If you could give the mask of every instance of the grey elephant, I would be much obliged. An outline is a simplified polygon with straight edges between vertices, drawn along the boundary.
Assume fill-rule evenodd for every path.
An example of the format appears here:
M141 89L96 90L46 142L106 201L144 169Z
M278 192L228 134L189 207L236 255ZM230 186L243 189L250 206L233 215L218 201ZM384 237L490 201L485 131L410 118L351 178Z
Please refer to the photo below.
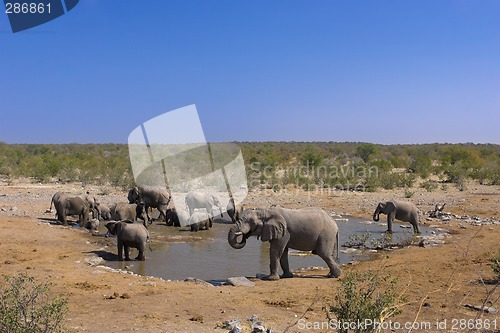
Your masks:
M419 226L419 222L418 211L417 207L413 203L405 201L395 201L380 202L377 207L373 215L373 220L378 222L380 213L387 214L387 223L388 227L387 232L392 233L392 224L395 219L405 222L410 222L413 227L414 233L420 233Z
M146 243L149 237L149 232L143 225L129 220L123 221L115 221L109 222L105 225L111 235L117 235L117 241L118 257L120 261L123 261L123 249L125 254L125 260L130 261L129 251L131 247L138 249L139 253L135 260L144 261L145 257L144 253L146 248Z
M288 255L288 249L294 249L304 251L311 251L321 257L326 263L330 270L328 277L337 277L341 276L341 270L333 257L338 251L338 240L339 236L337 224L326 212L319 208L289 209L275 207L270 208L247 210L243 213L242 219L235 224L228 232L228 242L234 249L240 249L244 247L248 238L254 236L270 243L270 274L266 279L273 280L279 280L278 268L280 264L283 271L283 278L294 277L289 268ZM241 237L241 241L237 240Z
M92 214L92 218L95 218L99 216L99 212L98 207L99 204L95 197L91 196L89 191L84 195L80 195L80 196L86 203L89 208L89 210ZM56 207L57 204L62 201L67 199L68 198L75 197L76 195L72 193L59 191L54 194L51 200L49 211L52 211L52 206ZM56 219L58 218L58 214L56 212Z
M110 207L110 212L111 220L117 221L124 220L129 220L136 221L139 219L143 220L143 226L147 227L148 218L145 209L145 205L142 203L137 204L121 203L116 203Z
M81 197L77 196L72 197L64 196L60 196L58 201L54 205L56 209L57 213L57 218L63 225L67 225L67 215L79 215L79 223L80 227L84 227L85 222L89 220L89 209L88 205Z
M170 193L168 192L166 188L159 186L137 186L129 190L128 195L128 199L130 204L135 203L144 203L146 215L147 219L151 221L151 219L148 212L150 208L156 208L160 213L160 219L163 219L166 223L166 211L168 207L171 197Z
M106 204L102 203L98 203L97 207L99 212L99 219L106 220L111 220L111 211L109 207Z
M61 201L63 199L69 197L73 197L74 195L74 194L67 192L57 191L53 196L51 200L49 211L52 212L52 209L53 205L55 209L57 203ZM56 217L57 219L57 216Z
M99 219L91 219L85 223L85 228L91 231L92 232L94 232L98 231L100 224L100 223Z
M185 201L189 211L189 215L193 215L194 210L198 208L205 208L211 218L214 216L213 211L213 206L217 206L219 210L222 218L223 217L223 213L220 201L216 196L212 194L199 191L193 191L186 194Z
M208 230L212 227L212 220L206 211L207 210L200 210L198 209L190 216L188 224L190 225L190 229L191 231Z
M243 212L243 206L239 205L237 206L235 203L233 198L231 197L229 201L226 209L227 213L231 219L232 223L235 223L240 220Z
M167 219L166 224L169 226L181 227L181 220L186 221L188 221L190 217L186 211L182 211L182 210L178 211L175 207L169 207L171 208L167 209L166 215Z

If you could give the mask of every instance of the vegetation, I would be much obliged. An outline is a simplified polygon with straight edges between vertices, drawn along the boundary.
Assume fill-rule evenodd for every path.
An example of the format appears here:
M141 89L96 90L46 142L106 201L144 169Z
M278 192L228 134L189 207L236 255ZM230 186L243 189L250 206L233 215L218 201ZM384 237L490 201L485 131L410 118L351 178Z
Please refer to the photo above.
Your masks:
M302 187L307 190L327 190L331 189L376 191L377 189L410 188L418 178L423 179L426 189L435 190L429 178L438 179L442 183L450 183L463 190L470 179L488 185L500 185L500 145L482 144L379 145L364 143L344 143L322 142L311 143L295 142L245 142L237 144L241 148L246 168L249 187L265 187L277 190L290 186ZM80 182L86 183L108 184L128 189L134 182L129 157L128 146L123 144L70 144L58 145L36 144L11 145L0 142L0 178L31 177L40 181ZM173 164L191 162L193 175L200 175L210 168L219 168L236 157L233 145L213 143L211 149L213 160L207 163L207 150L199 149L193 154L177 157Z
M35 333L56 333L65 331L62 324L64 316L67 311L67 300L62 297L56 297L52 299L48 297L49 285L42 283L38 284L33 278L25 274L21 274L14 277L5 277L5 282L0 291L0 332L11 333L22 333L26 332Z
M347 272L341 280L341 284L335 295L333 304L328 304L324 308L328 321L337 323L337 332L376 332L383 331L384 323L387 319L400 313L400 305L404 301L404 297L396 292L398 283L396 279L392 279L388 276L380 276L370 271L365 273L351 272Z

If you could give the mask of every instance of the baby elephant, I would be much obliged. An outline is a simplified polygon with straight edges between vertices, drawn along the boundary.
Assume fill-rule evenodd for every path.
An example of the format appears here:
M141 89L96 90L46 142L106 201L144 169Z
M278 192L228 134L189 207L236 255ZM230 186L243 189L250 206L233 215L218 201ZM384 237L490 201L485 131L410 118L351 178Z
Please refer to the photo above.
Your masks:
M211 219L206 211L198 211L198 210L193 213L189 219L189 224L191 228L191 231L197 231L205 229L208 230L212 227L212 219Z
M130 247L138 249L139 253L135 260L144 261L145 257L144 253L149 235L148 231L143 224L134 222L129 220L114 222L109 222L105 225L109 232L110 233L117 236L117 240L118 256L120 261L123 261L123 247L125 251L125 260L130 261L129 252Z
M95 218L90 220L85 223L85 228L89 230L91 232L97 232L99 228L100 224L100 223L99 219Z

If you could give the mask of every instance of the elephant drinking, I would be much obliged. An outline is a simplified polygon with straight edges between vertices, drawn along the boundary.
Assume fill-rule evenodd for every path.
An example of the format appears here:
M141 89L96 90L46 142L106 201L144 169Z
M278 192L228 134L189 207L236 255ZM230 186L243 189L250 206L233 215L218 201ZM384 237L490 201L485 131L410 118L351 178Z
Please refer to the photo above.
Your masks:
M266 279L273 280L279 280L278 265L279 263L283 271L283 278L294 277L289 268L288 253L288 248L304 251L309 251L320 256L326 263L330 270L328 277L340 277L341 271L333 256L338 252L338 228L336 223L326 212L319 208L289 209L278 207L271 208L246 210L241 219L228 231L228 242L234 249L240 249L244 247L248 238L254 236L270 243L270 274ZM241 237L241 241L237 240Z
M405 222L409 222L412 224L414 233L420 233L419 226L418 209L413 203L405 201L395 201L380 202L377 207L373 215L373 220L378 222L380 213L387 214L387 223L388 227L387 232L392 233L392 224L395 219Z

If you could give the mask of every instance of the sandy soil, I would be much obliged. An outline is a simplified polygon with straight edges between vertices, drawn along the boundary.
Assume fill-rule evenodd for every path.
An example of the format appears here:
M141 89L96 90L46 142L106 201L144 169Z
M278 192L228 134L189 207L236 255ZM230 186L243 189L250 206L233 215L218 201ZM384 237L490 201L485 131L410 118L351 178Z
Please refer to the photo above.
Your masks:
M322 309L332 298L340 280L323 278L327 271L300 272L296 278L270 282L254 279L255 287L209 286L201 283L164 280L115 272L89 265L97 251L113 241L94 237L84 230L52 224L53 213L46 213L52 194L62 189L79 193L89 190L105 202L124 201L127 193L112 188L84 187L77 185L41 184L21 180L0 183L0 271L4 276L25 272L42 281L52 282L53 292L65 294L69 299L69 312L66 317L66 326L76 332L228 332L220 327L229 319L240 318L246 332L250 332L248 318L255 315L276 332L305 332L305 320L311 324L327 321ZM453 235L444 245L433 247L413 247L377 254L372 261L343 267L344 272L373 270L398 278L400 291L405 293L408 303L401 307L403 312L391 320L402 325L406 322L432 322L432 329L412 331L452 331L452 320L479 318L498 321L496 330L500 330L500 315L485 314L466 308L464 304L481 305L488 296L494 307L500 310L500 289L488 295L495 286L487 282L493 278L488 259L500 249L500 224L488 224L477 226L453 219L445 224L439 220L428 221L422 215L421 222L449 229ZM350 192L312 193L291 190L286 193L267 191L252 192L246 200L249 207L276 204L286 207L320 206L329 211L370 219L377 202L393 198L404 199L404 190L384 191L373 193ZM500 187L471 185L462 193L449 184L446 190L441 188L431 193L417 187L411 200L423 211L431 210L436 202L447 202L446 212L483 218L500 218ZM436 321L442 322L446 319L446 330L436 329ZM108 299L115 293L126 298ZM327 329L317 329L313 332L332 332ZM467 331L458 326L456 331ZM409 330L401 329L394 332L405 332ZM301 324L295 323L302 318Z

